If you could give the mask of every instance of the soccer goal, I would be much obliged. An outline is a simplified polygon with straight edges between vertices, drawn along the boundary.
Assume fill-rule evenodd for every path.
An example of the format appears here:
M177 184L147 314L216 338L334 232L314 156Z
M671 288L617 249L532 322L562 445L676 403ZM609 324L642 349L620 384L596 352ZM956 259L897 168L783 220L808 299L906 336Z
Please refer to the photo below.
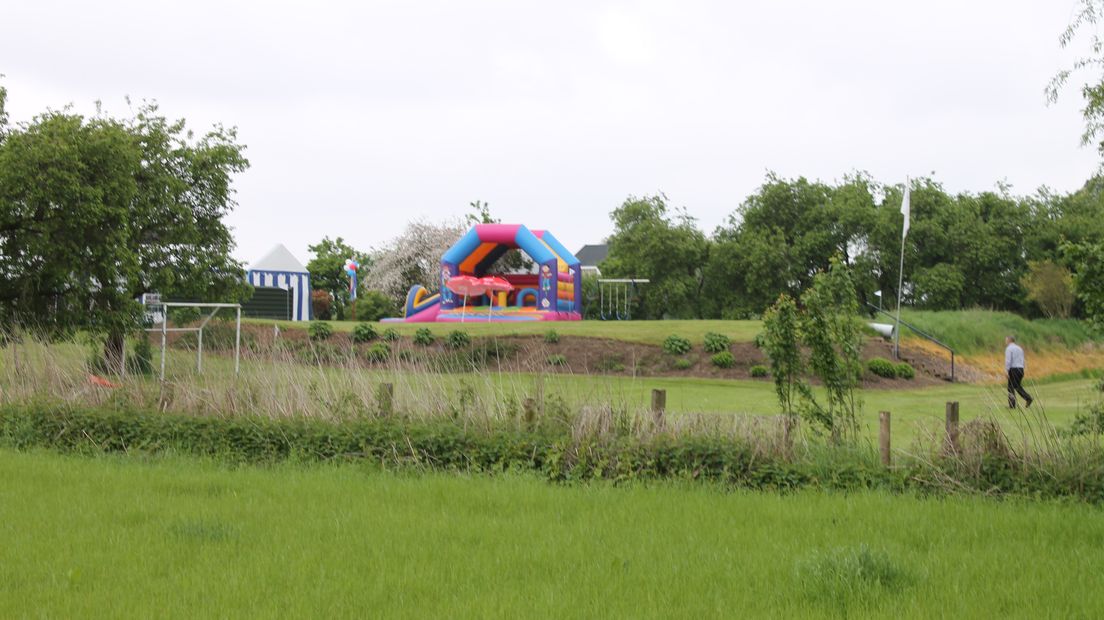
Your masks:
M163 302L155 297L145 302L155 320L159 319L159 324L146 329L146 332L161 333L160 381L165 380L168 332L193 332L197 334L196 371L201 374L203 370L203 341L204 329L219 311L225 309L234 309L236 313L234 352L234 371L236 376L239 372L240 366L241 321L241 305L236 303ZM196 327L168 327L168 317L170 308L194 308L200 311L202 319Z

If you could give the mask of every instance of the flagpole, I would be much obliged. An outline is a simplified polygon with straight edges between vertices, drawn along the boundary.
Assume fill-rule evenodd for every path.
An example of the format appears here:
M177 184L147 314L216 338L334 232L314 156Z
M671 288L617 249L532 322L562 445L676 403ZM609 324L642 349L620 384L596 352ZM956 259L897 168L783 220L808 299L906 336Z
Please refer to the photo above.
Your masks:
M896 323L894 343L894 358L900 360L899 351L900 323L901 305L903 286L903 266L905 246L905 240L907 231L909 214L903 213L904 217L903 224L900 255L899 272L898 301L896 315ZM903 201L907 201L909 192L909 179L906 175L906 180Z

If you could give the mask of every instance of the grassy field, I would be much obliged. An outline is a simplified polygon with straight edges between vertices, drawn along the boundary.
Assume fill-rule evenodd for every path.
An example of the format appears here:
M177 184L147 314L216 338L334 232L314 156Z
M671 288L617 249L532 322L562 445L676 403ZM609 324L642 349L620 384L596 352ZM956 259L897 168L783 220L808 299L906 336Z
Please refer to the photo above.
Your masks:
M845 495L805 492L786 495L728 492L709 486L555 486L527 477L470 478L458 475L397 475L354 466L237 468L188 459L89 458L0 450L0 533L0 616L253 617L832 617L841 615L920 618L953 616L1098 617L1104 613L1104 557L1097 551L1104 534L1101 508L1085 505L964 498L932 499L872 493Z
M761 321L691 320L673 320L669 321L583 321L561 322L505 323L387 323L377 324L378 329L393 328L403 335L412 335L418 328L427 328L437 334L444 335L451 331L461 329L474 336L543 335L552 329L561 335L613 339L645 344L660 345L667 336L677 334L690 339L695 345L700 345L706 333L715 332L727 335L735 342L751 342L762 329ZM283 329L293 328L302 329L305 324L287 321L249 320L253 324L271 325L275 323ZM356 324L350 321L330 321L335 331L350 332Z

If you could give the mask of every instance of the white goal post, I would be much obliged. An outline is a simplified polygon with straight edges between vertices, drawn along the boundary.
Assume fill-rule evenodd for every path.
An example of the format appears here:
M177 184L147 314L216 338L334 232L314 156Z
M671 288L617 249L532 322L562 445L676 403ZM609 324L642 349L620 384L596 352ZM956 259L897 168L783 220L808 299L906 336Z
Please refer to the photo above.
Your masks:
M196 366L197 372L202 373L203 330L219 311L228 308L236 309L236 323L234 353L234 371L236 376L239 372L240 364L241 321L241 305L236 303L204 303L182 302L162 302L155 298L147 302L147 306L160 308L161 312L160 327L147 328L146 332L161 332L160 380L164 381L165 376L168 332L197 332L197 355ZM211 309L210 313L206 315L197 327L168 327L168 314L170 308L184 308Z

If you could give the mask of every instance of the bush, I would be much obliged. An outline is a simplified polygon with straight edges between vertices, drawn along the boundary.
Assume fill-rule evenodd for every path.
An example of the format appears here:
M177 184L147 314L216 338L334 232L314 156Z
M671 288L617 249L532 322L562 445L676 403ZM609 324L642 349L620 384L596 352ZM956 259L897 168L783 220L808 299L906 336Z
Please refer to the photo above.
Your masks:
M423 346L428 346L433 344L435 340L435 336L429 328L422 327L416 330L413 339L413 343Z
M559 343L560 339L559 334L554 330L550 330L545 334L544 339L545 343L550 344L555 344Z
M381 336L383 340L391 342L396 341L400 338L399 333L393 328L387 328L382 331Z
M749 372L750 376L754 378L764 378L769 376L769 371L767 367L762 365L754 365L750 367Z
M547 361L549 365L556 366L567 366L567 359L564 355L560 354L555 354L548 356Z
M313 341L319 342L327 340L332 336L333 331L331 326L326 321L311 321L308 328L308 332L309 338Z
M391 353L390 347L385 343L381 342L377 342L367 349L364 354L365 359L370 362L377 363L385 362L389 357Z
M399 314L399 312L392 300L383 293L375 290L369 290L363 292L356 301L356 310L359 319L363 321L379 321L380 319Z
M883 378L892 379L897 378L897 369L896 364L883 358L873 358L867 362L867 368L870 373Z
M902 362L895 365L895 373L897 378L911 380L915 378L915 371L911 365L906 362Z
M683 337L676 335L670 335L663 341L663 350L667 353L673 355L683 355L689 352L692 348L689 340Z
M729 351L723 351L715 354L711 358L711 363L716 367L724 369L732 368L735 364L735 358Z
M686 358L678 358L673 362L673 367L678 370L685 370L689 369L693 366L693 362Z
M363 322L356 325L352 333L352 340L357 343L361 343L374 340L379 336L374 326L369 323Z
M472 341L468 333L461 330L452 330L447 336L445 340L446 346L453 349L457 349L470 346Z
M320 289L312 290L311 297L312 308L314 317L320 320L328 320L332 318L332 311L333 301L329 292Z
M110 406L97 410L61 404L35 403L25 406L0 406L0 446L18 449L43 448L88 454L189 454L211 457L233 463L267 463L293 459L297 462L361 460L383 466L471 472L533 471L552 481L680 479L719 482L733 487L779 491L797 489L854 490L875 489L945 493L976 492L991 496L1010 495L1035 498L1077 498L1097 504L1104 500L1104 459L1098 451L1080 453L1076 465L1052 466L1057 462L1066 463L1067 456L1044 459L987 453L965 463L959 459L924 458L902 462L902 468L883 468L861 451L814 452L795 459L765 456L755 447L728 436L674 435L649 439L628 437L613 442L573 439L569 428L540 424L529 430L518 429L516 424L460 425L451 420L420 420L415 417L380 418L364 414L332 420L254 416L209 416ZM816 581L831 574L888 580L884 559L858 549L822 561L817 553L800 576Z
M731 340L725 335L713 332L705 333L704 340L704 348L707 353L719 353L728 350L731 344Z
M611 355L606 355L599 359L595 366L596 370L604 372L620 372L625 370L625 366L622 360L619 356Z

